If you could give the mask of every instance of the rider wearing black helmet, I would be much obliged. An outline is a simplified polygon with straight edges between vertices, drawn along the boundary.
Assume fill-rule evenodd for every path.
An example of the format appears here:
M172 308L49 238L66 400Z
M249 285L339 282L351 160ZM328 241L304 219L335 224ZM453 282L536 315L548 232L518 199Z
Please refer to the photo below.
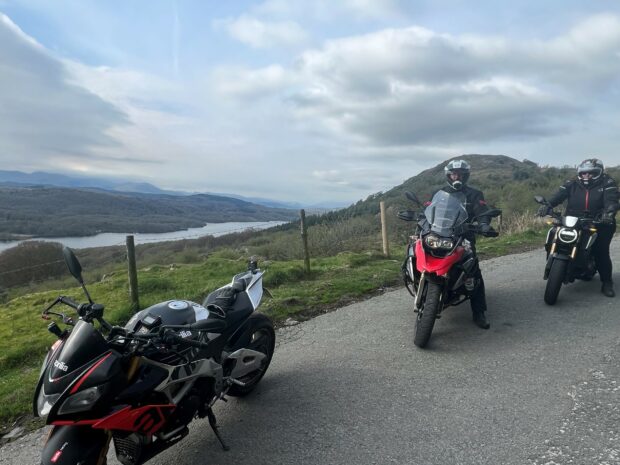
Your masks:
M447 180L448 185L441 190L449 193L453 193L458 191L464 193L464 204L470 219L484 213L488 208L482 192L466 184L469 179L471 168L468 162L464 160L452 160L445 166L444 170ZM487 309L484 282L480 269L478 266L476 272L472 279L479 280L479 284L474 293L470 298L473 320L476 325L483 329L488 329L490 326L486 319L485 313ZM490 217L479 217L478 220L480 227L480 232L485 233L491 231L490 221ZM466 237L470 242L474 255L476 254L475 245L475 233L467 233Z
M619 198L618 186L614 180L604 172L604 165L599 159L591 158L580 163L577 168L577 178L565 182L549 200L549 206L542 206L538 213L542 216L549 214L551 209L567 200L565 215L588 217L599 219L603 222L597 229L598 237L592 248L592 253L602 283L601 292L606 296L611 297L615 296L612 279L612 264L610 256L610 244L616 229L615 213L620 207L618 202Z

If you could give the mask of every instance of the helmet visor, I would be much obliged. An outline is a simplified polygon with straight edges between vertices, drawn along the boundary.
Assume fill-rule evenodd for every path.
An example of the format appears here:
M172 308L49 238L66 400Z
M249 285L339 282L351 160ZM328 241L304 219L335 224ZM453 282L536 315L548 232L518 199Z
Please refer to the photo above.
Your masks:
M602 170L599 168L592 168L588 169L583 169L578 171L578 175L581 179L586 177L591 178L596 178L601 175Z
M463 178L468 172L467 170L463 169L454 169L446 171L448 172L445 173L450 176L453 175L457 175L461 178Z

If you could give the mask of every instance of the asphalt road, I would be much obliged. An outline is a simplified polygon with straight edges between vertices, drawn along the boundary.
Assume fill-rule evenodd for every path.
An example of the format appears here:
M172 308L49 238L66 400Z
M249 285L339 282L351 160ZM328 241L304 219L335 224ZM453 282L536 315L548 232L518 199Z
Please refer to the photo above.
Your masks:
M620 296L612 300L601 295L599 282L577 282L562 289L557 305L550 307L543 304L543 250L483 261L491 330L478 330L472 323L468 304L448 309L436 325L429 347L425 351L414 347L412 300L402 288L279 331L276 353L267 375L252 396L215 405L223 436L232 450L223 452L205 420L195 421L187 438L148 463L184 465L263 464L342 464L497 465L620 464ZM44 432L36 432L0 449L0 464L36 465ZM612 245L616 270L620 270L620 237ZM615 282L620 284L620 272L615 271ZM109 464L118 464L110 453Z

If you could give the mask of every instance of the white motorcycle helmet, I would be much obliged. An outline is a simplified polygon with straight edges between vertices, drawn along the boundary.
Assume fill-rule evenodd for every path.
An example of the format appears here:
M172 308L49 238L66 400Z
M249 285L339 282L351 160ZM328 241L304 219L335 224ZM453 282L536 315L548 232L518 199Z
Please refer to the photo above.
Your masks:
M470 166L468 162L464 160L453 160L446 165L444 169L448 184L455 190L460 190L467 182L469 178L470 172ZM459 179L453 181L450 175L457 174L459 175Z
M597 181L603 173L604 169L604 165L600 160L595 158L583 160L578 166L577 169L577 175L578 179L583 185L587 187L591 183Z

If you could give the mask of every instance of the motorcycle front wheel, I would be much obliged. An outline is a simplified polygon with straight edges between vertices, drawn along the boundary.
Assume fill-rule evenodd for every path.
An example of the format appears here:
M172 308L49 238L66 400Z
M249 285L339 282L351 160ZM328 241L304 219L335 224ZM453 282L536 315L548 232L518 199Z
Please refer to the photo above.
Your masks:
M255 313L250 318L252 326L252 330L250 336L250 340L246 348L260 352L266 355L261 364L260 368L246 375L239 379L244 385L232 385L227 393L232 396L241 397L247 395L252 392L265 373L271 361L275 347L275 333L272 323L268 318L261 314Z
M568 264L568 261L559 259L555 259L552 264L549 273L544 295L544 300L546 304L553 305L556 303L559 292L565 277Z
M427 282L426 296L422 308L418 314L415 325L414 344L422 349L428 344L438 314L440 310L441 303L440 299L442 291L442 286L439 284L431 282Z

